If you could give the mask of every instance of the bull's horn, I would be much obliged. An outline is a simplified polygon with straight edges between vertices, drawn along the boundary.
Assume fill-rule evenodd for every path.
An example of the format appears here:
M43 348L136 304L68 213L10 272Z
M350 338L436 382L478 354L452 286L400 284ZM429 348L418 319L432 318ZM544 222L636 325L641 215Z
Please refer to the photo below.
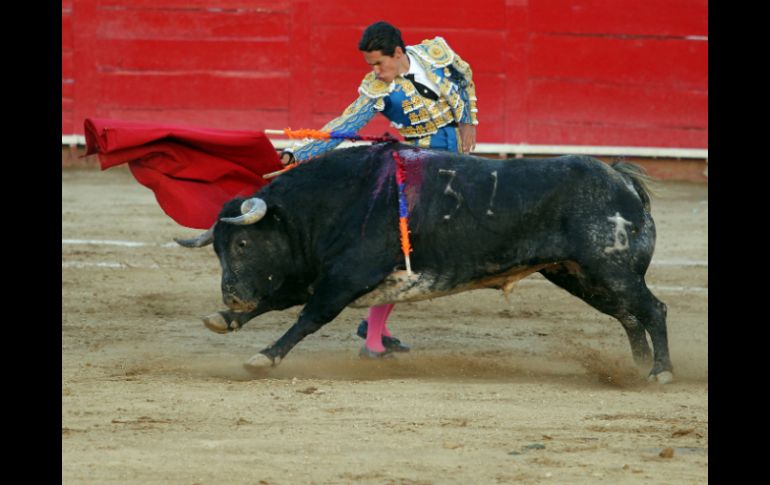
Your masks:
M244 201L241 205L241 216L224 218L219 219L224 222L239 225L246 225L253 224L260 220L265 214L267 210L267 205L262 199L254 197Z
M175 238L174 239L179 245L190 248L195 248L202 247L208 245L212 243L214 239L214 224L206 231L200 235L194 238L189 239L185 239Z

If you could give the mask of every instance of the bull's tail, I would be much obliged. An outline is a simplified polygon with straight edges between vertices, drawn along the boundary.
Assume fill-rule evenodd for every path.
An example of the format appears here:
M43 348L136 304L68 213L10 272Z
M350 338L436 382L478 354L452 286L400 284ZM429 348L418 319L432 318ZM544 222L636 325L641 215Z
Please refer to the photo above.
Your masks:
M630 180L641 199L645 210L649 212L651 208L651 192L648 183L655 180L648 175L644 168L638 165L632 163L621 161L616 161L611 164L611 167Z

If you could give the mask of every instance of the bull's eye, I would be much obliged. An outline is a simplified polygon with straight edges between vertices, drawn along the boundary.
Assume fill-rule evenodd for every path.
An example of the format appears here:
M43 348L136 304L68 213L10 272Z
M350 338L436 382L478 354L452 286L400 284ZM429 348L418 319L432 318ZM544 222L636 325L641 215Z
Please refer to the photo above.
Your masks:
M247 245L247 241L245 240L240 240L238 243L238 247L243 248L245 248Z

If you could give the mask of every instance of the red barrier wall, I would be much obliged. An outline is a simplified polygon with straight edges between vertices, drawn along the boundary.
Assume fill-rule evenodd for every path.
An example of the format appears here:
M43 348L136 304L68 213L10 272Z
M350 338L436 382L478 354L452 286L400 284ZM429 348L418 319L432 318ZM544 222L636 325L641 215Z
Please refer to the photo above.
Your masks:
M63 0L62 9L62 134L82 134L85 117L194 124L225 129L318 128L338 114L355 98L357 86L368 68L356 46L364 26L383 19L399 27L408 45L440 34L473 68L479 102L478 142L562 145L591 145L708 148L707 0L560 0L390 1L386 12L379 3L355 0ZM395 130L380 116L364 130L370 135Z

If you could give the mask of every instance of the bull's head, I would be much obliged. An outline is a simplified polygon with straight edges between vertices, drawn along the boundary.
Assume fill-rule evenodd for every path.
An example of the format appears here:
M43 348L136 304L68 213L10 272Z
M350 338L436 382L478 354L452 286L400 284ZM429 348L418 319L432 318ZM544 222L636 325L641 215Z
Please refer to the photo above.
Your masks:
M292 260L286 233L283 229L277 216L264 218L269 208L263 199L253 197L245 200L237 199L227 202L221 212L219 220L208 230L196 238L183 240L175 239L180 245L187 247L200 247L213 243L222 268L222 278L221 285L224 304L233 310L239 312L252 311L262 301L273 296L283 283Z
M267 211L267 207L264 201L258 198L249 198L241 204L241 215L234 217L221 218L220 220L224 222L239 225L246 225L255 223L261 219ZM177 243L185 247L192 248L202 247L213 243L214 239L214 233L215 223L206 231L197 237L189 239L185 239L173 238Z

